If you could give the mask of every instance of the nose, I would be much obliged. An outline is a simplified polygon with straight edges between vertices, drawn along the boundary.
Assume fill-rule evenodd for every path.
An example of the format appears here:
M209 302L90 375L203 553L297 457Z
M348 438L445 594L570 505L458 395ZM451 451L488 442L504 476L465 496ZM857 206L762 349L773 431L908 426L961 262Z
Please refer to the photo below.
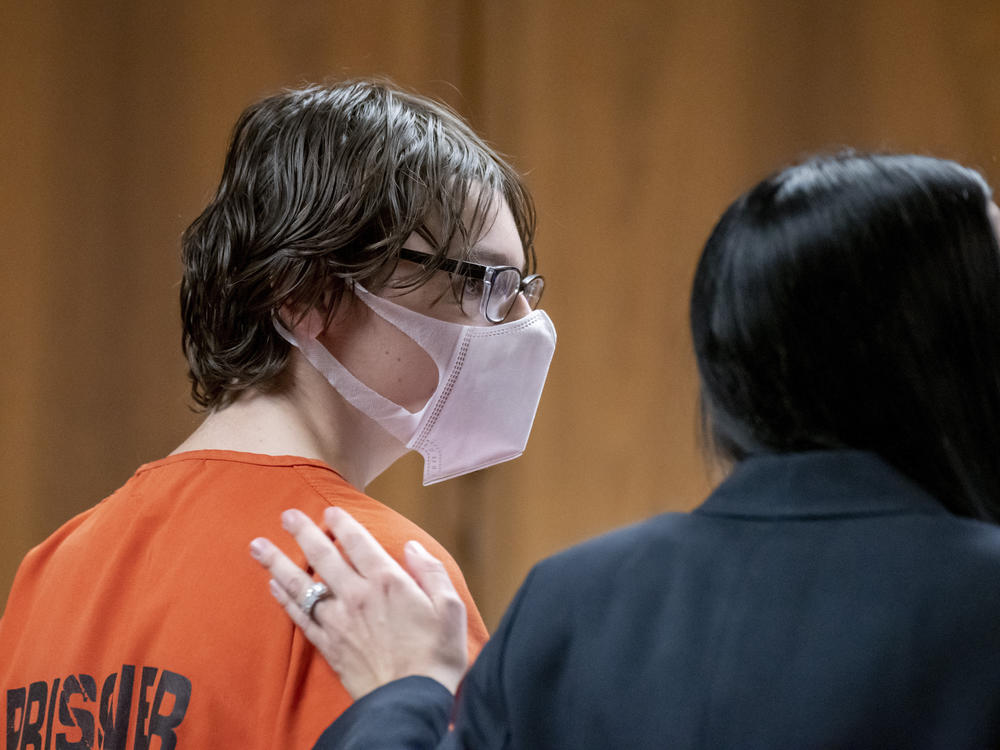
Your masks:
M508 322L520 319L528 315L532 311L523 293L518 293L518 294L510 311L504 322Z

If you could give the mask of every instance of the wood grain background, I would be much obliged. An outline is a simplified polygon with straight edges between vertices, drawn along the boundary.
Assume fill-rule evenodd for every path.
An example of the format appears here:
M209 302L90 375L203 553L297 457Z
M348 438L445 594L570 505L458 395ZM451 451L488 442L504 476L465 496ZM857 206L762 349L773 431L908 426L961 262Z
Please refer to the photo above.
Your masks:
M0 8L0 229L4 366L0 370L0 590L6 591L21 556L63 522L121 485L138 465L170 452L198 422L189 407L178 320L179 235L206 202L218 179L229 129L244 106L265 93L306 82L378 74L451 103L526 173L540 205L539 259L549 282L545 305L558 327L559 345L527 455L518 461L436 487L420 488L420 458L410 456L374 484L370 492L431 530L456 555L491 627L534 560L589 535L666 510L692 508L712 484L697 446L694 372L686 321L687 291L701 245L723 207L754 180L804 153L847 146L924 152L957 158L997 181L1000 140L1000 5L992 0L845 0L834 4L793 0L636 0L597 4L564 0L381 0L207 0L62 2L13 0Z

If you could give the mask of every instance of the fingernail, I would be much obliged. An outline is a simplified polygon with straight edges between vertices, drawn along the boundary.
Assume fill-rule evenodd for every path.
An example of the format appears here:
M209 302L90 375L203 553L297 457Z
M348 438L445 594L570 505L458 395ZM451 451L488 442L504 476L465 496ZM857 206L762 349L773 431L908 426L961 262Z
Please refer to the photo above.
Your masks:
M416 540L409 540L405 546L413 553L425 555L429 554L423 546Z
M290 509L283 512L281 515L282 526L289 531L293 531L297 529L299 524L301 514L298 510Z
M255 538L250 544L250 554L256 559L260 560L267 551L268 551L270 544L265 538Z

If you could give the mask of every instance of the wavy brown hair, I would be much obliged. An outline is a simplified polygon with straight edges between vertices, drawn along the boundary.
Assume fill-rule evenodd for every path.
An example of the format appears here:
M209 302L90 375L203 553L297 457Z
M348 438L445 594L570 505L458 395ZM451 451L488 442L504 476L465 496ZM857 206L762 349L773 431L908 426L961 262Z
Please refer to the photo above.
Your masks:
M492 214L496 196L502 196L511 208L530 270L535 264L533 243L535 220L532 198L516 172L447 106L380 81L352 81L332 86L315 85L270 96L246 108L235 125L217 194L182 236L183 277L181 286L182 344L188 361L193 400L204 409L223 408L248 387L270 388L277 384L288 359L289 344L276 333L272 319L284 305L297 309L319 308L330 321L345 292L356 282L376 292L395 269L401 244L416 231L435 249L426 266L407 282L410 287L425 283L450 248L458 247L463 258Z

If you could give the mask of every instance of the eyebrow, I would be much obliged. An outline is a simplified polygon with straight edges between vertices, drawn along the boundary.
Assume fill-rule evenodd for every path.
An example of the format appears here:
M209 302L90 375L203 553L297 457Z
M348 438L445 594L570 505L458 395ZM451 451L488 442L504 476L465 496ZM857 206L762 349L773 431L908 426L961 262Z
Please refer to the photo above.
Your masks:
M526 258L519 264L512 264L504 254L488 247L473 247L470 252L469 260L482 265L497 266L513 266L522 270L526 267L527 262Z

